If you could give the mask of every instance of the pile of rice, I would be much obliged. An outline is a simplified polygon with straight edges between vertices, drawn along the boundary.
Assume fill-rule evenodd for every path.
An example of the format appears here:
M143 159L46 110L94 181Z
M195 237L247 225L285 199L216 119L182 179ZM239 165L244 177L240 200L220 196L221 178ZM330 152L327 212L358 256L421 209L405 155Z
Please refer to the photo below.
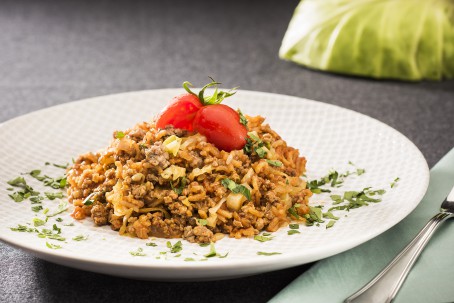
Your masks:
M97 226L108 225L121 234L145 239L149 237L172 238L182 238L192 242L204 243L218 240L226 234L236 238L255 236L262 230L273 232L297 219L304 221L304 215L309 212L308 199L312 194L300 177L305 171L306 158L300 157L297 149L287 146L286 142L265 123L263 117L247 117L248 121L248 131L259 137L266 155L259 156L253 146L247 154L244 150L220 151L202 135L168 127L164 129L156 129L154 123L143 122L123 132L114 132L111 144L105 149L97 153L89 153L79 156L67 174L69 200L75 207L72 216L80 221L89 215ZM250 199L225 187L221 182L226 178L249 189ZM298 218L289 214L290 207L298 214Z

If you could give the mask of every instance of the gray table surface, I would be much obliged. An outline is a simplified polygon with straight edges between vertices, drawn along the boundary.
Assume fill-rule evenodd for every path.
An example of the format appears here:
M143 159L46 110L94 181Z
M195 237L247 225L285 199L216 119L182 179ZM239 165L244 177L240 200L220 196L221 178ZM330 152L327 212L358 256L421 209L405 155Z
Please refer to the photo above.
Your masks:
M411 83L367 80L312 71L278 59L277 51L297 1L218 1L215 6L213 1L81 1L1 1L0 6L0 122L46 107L84 98L127 91L174 87L179 87L185 79L197 84L204 84L210 74L228 86L240 85L244 89L295 95L345 107L373 117L400 131L416 144L432 167L454 144L454 81ZM0 302L121 302L132 302L141 300L167 302L263 302L269 299L310 266L306 265L250 277L225 281L182 283L170 283L137 281L76 270L43 261L0 242Z

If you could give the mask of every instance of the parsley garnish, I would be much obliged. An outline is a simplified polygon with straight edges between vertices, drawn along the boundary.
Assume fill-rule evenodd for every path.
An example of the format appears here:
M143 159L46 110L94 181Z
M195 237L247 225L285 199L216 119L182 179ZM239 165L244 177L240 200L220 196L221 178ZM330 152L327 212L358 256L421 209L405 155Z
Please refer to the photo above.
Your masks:
M270 241L274 238L272 236L256 235L254 236L254 240L256 240L260 242L263 242Z
M123 139L121 138L125 137L125 133L121 131L117 131L115 135L116 138L119 139Z
M289 228L292 229L299 229L299 224L289 224Z
M157 246L157 244L152 242L148 242L150 243L146 243L146 246L150 246L155 247Z
M11 231L22 232L33 232L36 230L33 228L28 228L28 227L24 225L18 224L19 225L15 228L11 227L10 228Z
M337 222L335 220L331 220L327 223L326 228L326 229L330 228Z
M47 223L47 219L45 220L44 220L37 218L33 218L32 221L34 226L36 227L40 226L45 225L46 221Z
M203 226L207 225L208 223L207 219L197 219L198 223Z
M295 229L290 229L292 230L288 230L287 233L289 235L298 234L301 232Z
M266 159L266 160L268 163L269 164L273 166L280 167L284 164L281 161L277 160L270 160Z
M222 185L226 188L230 190L234 193L239 193L246 197L249 201L251 199L251 195L249 189L243 185L239 184L237 184L233 181L227 178L224 178L221 182Z
M170 247L170 252L173 253L177 253L181 251L183 247L182 246L182 242L180 241L176 242L173 246L170 241L167 241L167 244L166 244L169 249Z
M33 210L31 211L38 212L44 208L40 205L36 206L33 206L31 209Z
M48 242L46 242L46 246L51 249L61 249L62 247L63 246L53 244Z
M53 192L55 193L49 192L44 192L45 196L50 200L56 200L54 199L58 198L60 199L64 197L62 192Z
M245 126L247 130L248 125L248 121L246 117L243 114L239 108L238 111L237 109L240 118L239 122Z
M400 178L398 176L390 185L391 188L394 188L396 185L399 180L400 182Z
M217 255L214 244L212 241L210 244L210 252L207 254L203 256L207 258L214 257Z
M179 186L177 187L174 186L172 182L170 182L171 187L174 192L178 195L180 195L183 191L183 190L186 185L187 181L186 177L182 176L184 177L180 177L178 183L179 181Z
M88 235L84 236L85 235L77 235L76 237L72 238L72 240L77 241L83 241L88 239Z
M58 206L56 210L52 213L50 214L46 214L47 217L52 217L63 212L67 210L68 206L68 203L65 201L61 201Z
M69 165L69 163L67 163L63 165L61 165L53 163L53 167L54 166L58 168L67 169Z
M147 256L145 255L147 254L143 253L143 249L141 248L139 248L135 251L130 251L129 253L133 256Z
M258 251L257 254L258 255L269 256L282 254L278 252L262 252Z
M191 261L197 261L193 258L186 258L183 260L188 262Z
M244 147L243 148L244 153L249 154L251 154L253 150L255 151L257 155L261 158L265 157L267 153L267 148L266 150L265 144L256 134L256 132L247 132L248 138L246 138L246 143Z

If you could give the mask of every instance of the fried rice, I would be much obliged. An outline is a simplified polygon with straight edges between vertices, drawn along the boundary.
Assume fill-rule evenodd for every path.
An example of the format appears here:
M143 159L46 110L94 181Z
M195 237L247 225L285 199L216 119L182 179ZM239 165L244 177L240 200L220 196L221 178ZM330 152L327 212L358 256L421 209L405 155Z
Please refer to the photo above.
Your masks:
M220 150L210 143L200 134L170 127L158 130L153 123L143 122L123 132L114 132L112 141L108 147L99 152L80 155L69 169L67 175L69 200L74 206L73 218L80 220L90 216L97 226L108 225L120 234L145 239L149 237L170 238L182 238L192 242L204 243L217 241L225 235L236 238L251 237L264 230L273 232L295 220L305 221L304 216L309 212L308 199L312 194L300 177L305 171L306 158L300 156L298 150L290 146L267 124L263 124L264 117L247 117L250 138L245 149L228 152ZM235 191L235 186L244 190Z

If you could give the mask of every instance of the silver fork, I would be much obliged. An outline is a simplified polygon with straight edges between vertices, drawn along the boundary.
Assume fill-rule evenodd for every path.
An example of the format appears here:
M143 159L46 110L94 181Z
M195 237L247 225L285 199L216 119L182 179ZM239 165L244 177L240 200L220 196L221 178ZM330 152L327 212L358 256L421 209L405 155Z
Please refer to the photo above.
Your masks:
M454 216L454 187L440 206L440 212L433 217L429 221L412 241L384 268L377 276L364 286L345 300L344 303L389 303L394 299L407 276L418 257L436 230L445 220Z

